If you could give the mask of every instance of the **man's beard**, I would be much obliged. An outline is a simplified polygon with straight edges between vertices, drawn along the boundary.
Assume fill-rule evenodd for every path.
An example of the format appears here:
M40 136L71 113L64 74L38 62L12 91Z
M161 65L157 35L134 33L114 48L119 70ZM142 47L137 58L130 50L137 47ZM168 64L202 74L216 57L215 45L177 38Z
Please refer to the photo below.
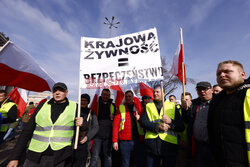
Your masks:
M227 86L226 85L224 86L219 84L219 86L223 88L224 90L229 91L233 91L237 89L244 81L243 79L243 81L239 80L237 80L237 81L232 84L233 85Z

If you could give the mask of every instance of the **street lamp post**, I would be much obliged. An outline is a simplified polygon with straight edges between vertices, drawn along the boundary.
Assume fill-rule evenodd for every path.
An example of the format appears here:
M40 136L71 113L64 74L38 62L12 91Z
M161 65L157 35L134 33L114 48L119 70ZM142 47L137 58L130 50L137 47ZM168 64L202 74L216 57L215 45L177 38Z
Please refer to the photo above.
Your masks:
M110 30L109 37L111 37L112 33L112 28L114 27L115 28L119 28L115 25L117 25L121 23L119 22L114 23L114 17L113 15L111 21L109 21L109 20L106 16L105 18L107 22L104 22L105 25L108 25Z

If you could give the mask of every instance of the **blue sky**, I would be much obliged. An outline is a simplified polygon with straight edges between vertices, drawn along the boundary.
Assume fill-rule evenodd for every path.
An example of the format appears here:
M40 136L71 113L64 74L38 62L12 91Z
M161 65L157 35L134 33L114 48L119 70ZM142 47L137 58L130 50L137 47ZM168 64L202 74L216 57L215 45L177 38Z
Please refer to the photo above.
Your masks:
M69 99L76 100L78 92L78 83L80 52L80 37L83 36L101 38L109 37L109 29L102 23L105 21L104 17L110 18L114 15L116 20L121 22L118 29L116 29L112 32L112 36L114 36L136 32L155 27L157 28L160 47L161 55L167 59L167 64L171 66L173 57L179 40L179 27L183 27L184 49L184 53L187 77L193 78L197 81L209 81L213 84L216 84L215 73L218 63L222 61L231 59L236 60L242 63L248 77L250 70L250 0L124 0L53 0L0 0L0 31L5 33L15 43L30 53L56 82L61 81L66 83L69 88ZM187 84L186 91L191 91L196 98L195 85ZM181 88L174 93L179 99Z

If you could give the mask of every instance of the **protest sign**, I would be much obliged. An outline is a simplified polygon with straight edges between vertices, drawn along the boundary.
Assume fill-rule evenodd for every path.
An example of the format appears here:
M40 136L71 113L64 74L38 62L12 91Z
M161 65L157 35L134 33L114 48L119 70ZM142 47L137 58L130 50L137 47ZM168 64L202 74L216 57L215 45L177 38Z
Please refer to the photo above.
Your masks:
M163 78L162 71L162 67L160 55L160 50L158 41L157 32L155 28L135 33L119 36L112 38L97 38L81 37L81 47L80 70L80 82L81 88L95 88L99 87L123 84L127 84L129 82L138 83L144 80L158 80Z

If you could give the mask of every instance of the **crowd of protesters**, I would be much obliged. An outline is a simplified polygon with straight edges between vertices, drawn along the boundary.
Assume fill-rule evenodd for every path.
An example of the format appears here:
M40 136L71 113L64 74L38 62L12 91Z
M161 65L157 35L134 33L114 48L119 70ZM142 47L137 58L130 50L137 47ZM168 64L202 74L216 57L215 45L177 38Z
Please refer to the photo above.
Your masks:
M185 91L185 97L182 93L180 103L177 102L175 95L170 95L168 100L163 101L165 92L160 85L153 86L153 97L144 95L140 104L134 102L134 93L130 90L126 90L124 102L117 108L113 102L109 89L103 89L99 98L96 109L92 111L88 106L91 100L89 94L81 94L81 106L67 98L68 90L66 84L59 82L54 85L52 91L54 96L50 100L44 101L35 107L31 102L22 116L23 130L9 158L8 167L15 167L19 166L30 167L65 167L69 166L82 167L88 166L95 167L101 166L108 167L131 167L202 167L245 167L250 166L250 78L247 79L243 67L239 62L230 60L219 63L216 74L218 84L213 86L207 80L196 83L197 98L193 99L191 93ZM12 124L16 122L16 115L17 109L16 104L7 98L6 92L0 90L0 124L1 128L0 139L2 145L9 130L13 130ZM76 127L79 127L79 139L75 141ZM80 117L77 117L77 108L80 107ZM23 164L21 159L25 153L26 158ZM79 143L74 151L73 146L75 142ZM33 110L31 116L29 110Z

